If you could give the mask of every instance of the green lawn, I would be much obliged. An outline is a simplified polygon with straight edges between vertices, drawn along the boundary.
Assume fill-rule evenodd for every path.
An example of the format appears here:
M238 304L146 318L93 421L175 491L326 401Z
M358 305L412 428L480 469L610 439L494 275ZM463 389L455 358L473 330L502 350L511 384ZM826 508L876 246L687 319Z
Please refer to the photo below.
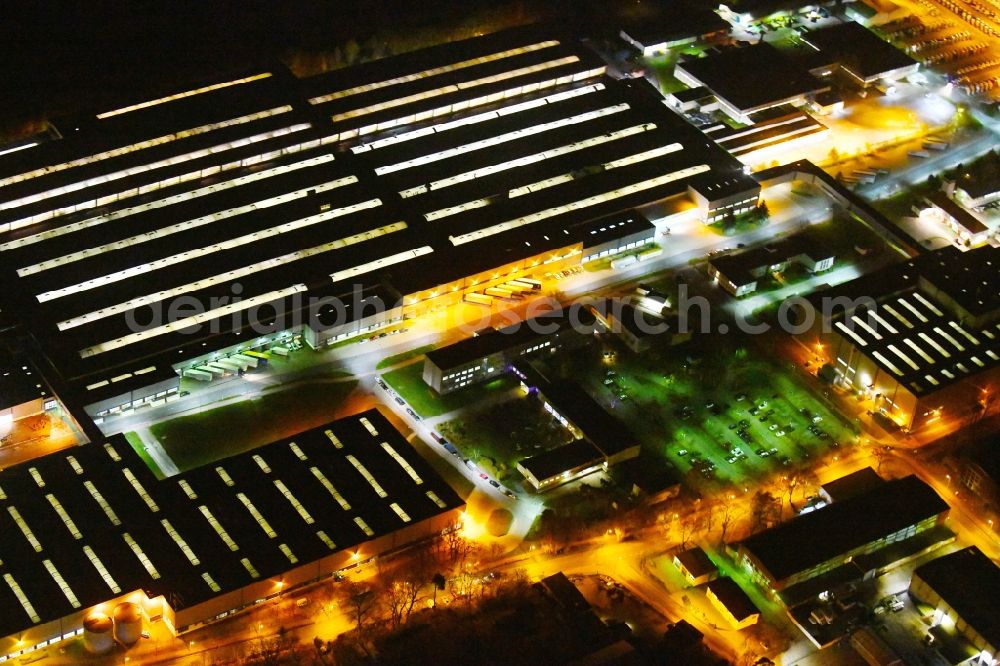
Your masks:
M342 408L346 398L358 384L355 380L308 385L264 394L260 397L173 419L153 425L150 430L179 469L183 471L201 466L222 458L241 453L329 422L344 415Z
M485 397L511 388L517 384L509 375L505 375L484 384L473 385L440 397L435 391L424 383L422 379L423 363L417 362L386 373L381 377L422 417L436 416L471 405Z
M601 360L599 350L573 352L577 358L563 359L560 375L576 377L612 414L620 416L639 439L650 458L668 461L683 475L687 475L695 485L722 483L744 484L769 476L784 466L780 459L787 458L790 465L825 453L834 441L845 447L856 441L853 429L808 388L792 370L756 356L746 349L734 348L734 340L706 335L680 347L652 350L640 356L621 350L612 362ZM819 425L829 435L824 439L808 431L809 419L799 411L803 408L823 418ZM714 463L716 471L707 478L696 469L691 473L695 457ZM763 421L748 410L766 401L764 412L775 410ZM739 422L744 421L752 442L746 443L738 436ZM731 463L727 461L737 446L746 456ZM778 449L776 454L758 456L757 449Z
M157 478L163 480L165 476L162 471L147 451L146 448L138 434L134 432L129 432L124 434L126 439L138 455L142 459Z
M463 453L493 475L503 480L512 474L520 481L520 475L516 470L516 463L520 460L572 441L572 434L543 409L540 402L532 398L524 397L477 409L462 418L440 424L439 431Z
M377 364L376 369L383 369L397 364L402 362L422 356L435 349L435 345L426 345L384 358Z

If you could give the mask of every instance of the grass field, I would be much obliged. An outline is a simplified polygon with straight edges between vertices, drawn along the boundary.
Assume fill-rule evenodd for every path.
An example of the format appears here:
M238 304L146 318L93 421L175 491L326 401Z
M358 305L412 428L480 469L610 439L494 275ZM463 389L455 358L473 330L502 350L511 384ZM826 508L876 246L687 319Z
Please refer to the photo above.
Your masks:
M520 476L516 469L516 463L523 458L535 455L573 440L571 433L543 409L540 402L532 398L522 397L477 409L462 418L440 424L438 430L467 457L502 481L511 476L520 481Z
M183 471L201 466L222 458L241 453L294 434L324 424L341 416L340 410L346 398L358 384L355 380L312 385L264 394L260 397L165 421L151 426L150 430L179 469Z
M146 448L138 434L134 432L127 432L124 436L133 449L146 464L158 479L163 479L165 476L162 471L147 451Z
M789 368L765 360L721 337L705 336L683 346L637 356L621 349L611 360L601 358L599 349L584 349L562 360L561 376L575 376L610 412L622 419L639 439L647 453L701 483L725 483L744 484L823 453L834 445L849 446L855 442L855 432ZM808 426L815 425L827 433L821 436L810 432ZM716 467L713 473L699 471L708 462ZM744 442L737 433L744 428L751 442ZM742 452L732 463L728 461L737 449ZM766 406L751 415L750 410L766 402ZM813 425L813 415L822 419Z
M378 362L376 369L382 369L422 356L435 349L435 345L427 345L387 357Z

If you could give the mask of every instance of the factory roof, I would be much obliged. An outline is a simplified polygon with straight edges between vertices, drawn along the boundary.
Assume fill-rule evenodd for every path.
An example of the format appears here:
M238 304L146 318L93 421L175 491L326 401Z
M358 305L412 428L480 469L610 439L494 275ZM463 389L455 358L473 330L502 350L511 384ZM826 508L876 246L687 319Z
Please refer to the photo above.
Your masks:
M580 439L521 460L518 464L527 470L540 482L562 473L591 465L596 465L604 460L603 454L589 441L585 439Z
M867 467L822 485L822 489L830 498L834 502L848 499L873 489L885 482L872 467Z
M0 472L0 561L0 635L7 635L94 605L128 590L143 589L153 594L168 594L178 607L186 607L365 542L463 505L461 500L378 411L370 410L173 477L158 480L123 436L62 451Z
M651 15L627 22L622 26L622 30L631 38L645 47L691 38L695 38L718 32L729 31L730 25L717 14L712 6L684 0L683 1L657 4Z
M933 560L916 568L914 575L925 582L954 610L958 617L970 626L993 646L1000 645L1000 615L996 611L996 600L1000 598L1000 568L977 548L973 546Z
M691 59L678 63L678 67L740 111L747 112L766 106L774 105L792 98L825 90L828 86L811 75L808 71L791 60L770 44L764 42L741 48L729 48L703 58Z
M535 28L508 31L334 72L288 85L288 72L256 73L152 100L72 121L72 137L0 156L0 276L5 312L20 312L72 396L88 396L87 387L153 367L157 376L202 355L308 321L311 297L351 294L356 284L374 299L431 290L503 265L582 244L586 248L633 234L653 234L653 225L632 210L686 192L686 182L701 173L741 173L738 162L667 108L646 80L618 81L603 78L604 62L578 41ZM327 326L335 310L328 309L317 323ZM274 307L280 316L261 318Z
M933 489L914 475L887 482L866 492L799 516L792 520L752 536L741 543L741 548L752 554L777 581L808 570L948 510L948 506Z
M847 21L837 25L811 30L803 36L803 41L834 59L855 76L864 81L869 81L903 68L917 65L916 61L863 26L853 21Z
M759 610L750 598L732 578L721 577L707 583L706 587L739 623L747 618L760 613Z
M736 285L745 284L756 279L752 272L767 269L771 266L785 262L795 257L804 255L816 261L832 256L821 241L807 230L800 233L769 244L733 253L720 255L710 259L710 264Z
M33 400L48 397L49 393L46 384L36 369L27 359L19 358L11 358L0 354L0 410L11 408Z

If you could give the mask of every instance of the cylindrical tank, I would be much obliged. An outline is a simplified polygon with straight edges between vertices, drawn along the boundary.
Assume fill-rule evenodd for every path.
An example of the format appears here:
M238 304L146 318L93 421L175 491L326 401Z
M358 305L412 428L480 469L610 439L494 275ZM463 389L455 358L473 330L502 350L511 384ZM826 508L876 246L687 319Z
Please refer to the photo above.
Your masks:
M83 640L85 649L92 654L98 655L108 653L113 648L113 622L106 614L95 611L86 616L83 622Z
M114 637L120 643L126 646L131 646L139 640L143 627L142 614L137 604L130 602L125 602L116 606L113 612L114 630Z

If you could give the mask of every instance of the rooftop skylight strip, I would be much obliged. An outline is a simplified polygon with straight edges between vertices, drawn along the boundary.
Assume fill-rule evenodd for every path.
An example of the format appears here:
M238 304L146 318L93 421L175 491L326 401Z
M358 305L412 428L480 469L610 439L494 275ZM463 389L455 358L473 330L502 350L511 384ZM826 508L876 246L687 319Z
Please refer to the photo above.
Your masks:
M403 198L408 198L421 194L446 188L455 185L512 169L530 165L632 136L656 129L656 123L643 123L585 139L544 151L464 172L399 192ZM675 150L681 149L681 145L674 142Z
M20 586L10 573L4 573L3 578L33 623L38 624L41 620L30 601L24 593Z
M472 232L449 237L454 246L482 239L500 233L532 224L570 211L579 210L627 196L699 174L710 171L711 167L701 164L665 174L567 204L550 208Z
M566 127L572 124L577 124L623 112L631 108L626 102L585 112L566 118L562 118L496 135L466 144L449 148L394 164L380 166L375 169L377 175L383 175L451 158L471 152L495 146L512 141L532 136L552 130Z
M23 277L67 265L88 258L115 251L131 248L143 243L159 240L174 234L194 229L242 215L284 204L299 199L311 196L315 193L327 191L357 182L357 176L348 176L325 183L288 192L240 206L212 213L102 245L77 251L17 269L18 276Z
M156 580L160 579L161 575L143 550L130 534L126 532L122 535L126 543L133 552L152 579Z
M391 86L420 80L438 75L455 71L555 46L560 43L556 40L547 40L529 45L506 50L433 68L422 70L416 73L396 77L378 82L365 84L308 99L310 104L321 104L361 93L369 92Z
M308 123L299 123L290 126L195 150L179 155L161 159L150 163L138 165L78 181L71 182L56 188L27 195L0 203L0 210L13 209L98 185L148 172L164 167L188 162L222 152L229 151L242 146L301 131L313 127Z
M384 226L364 231L317 246L291 252L287 254L259 261L240 268L155 293L137 297L123 303L107 306L100 309L59 323L58 328L63 331L105 318L129 312L137 308L181 295L210 286L231 282L250 275L322 254L338 250L404 230L408 225L404 222L395 222Z
M111 117L194 96L237 85L253 82L270 77L272 73L262 73L226 82L213 84L194 89L131 105L110 111L97 114L97 118L102 120Z
M409 131L356 146L350 149L355 153L366 152L458 128L492 120L561 101L604 90L605 86L601 82L561 92L492 110Z
M316 147L336 140L335 135L297 143L235 161L182 174L122 191L104 195L95 199L45 211L10 222L10 228L16 229L104 205L119 202L172 186L203 179L207 170L217 175L263 163ZM313 166L313 160L320 160L317 164L333 161L332 155L322 155L291 164L274 167L150 201L44 231L0 244L0 251L14 249L124 218L134 214L160 208L278 175L301 168Z
M575 55L570 55L559 58L483 77L478 79L450 84L400 97L395 97L390 99L347 111L335 114L330 119L335 123L391 109L421 101L482 86L500 82L580 62L580 58Z
M207 124L104 151L92 155L34 169L34 170L11 176L0 178L0 187L4 187L54 173L94 163L183 139L221 129L246 123L291 111L292 107L286 105L215 123Z
M319 224L364 210L375 208L383 204L379 198L373 199L319 213L216 243L210 246L204 246L168 256L69 286L41 293L36 296L37 300L42 303L61 297L82 292L149 273L195 259L242 247L250 243L263 240Z

